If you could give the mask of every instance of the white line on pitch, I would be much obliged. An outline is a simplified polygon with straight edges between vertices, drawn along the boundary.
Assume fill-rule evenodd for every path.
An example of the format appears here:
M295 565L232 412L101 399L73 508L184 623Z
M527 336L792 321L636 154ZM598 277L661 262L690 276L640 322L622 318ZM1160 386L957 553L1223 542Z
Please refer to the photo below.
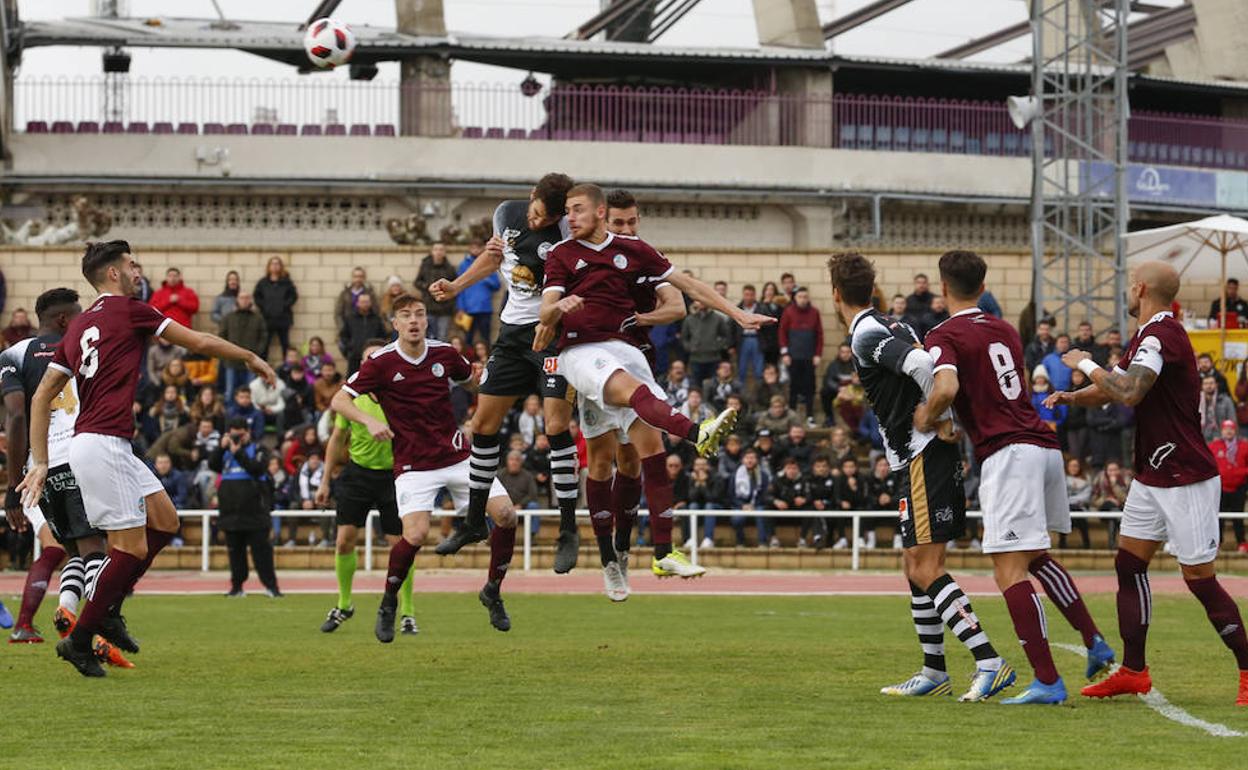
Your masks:
M1150 708L1166 718L1186 726L1200 729L1215 737L1244 737L1244 733L1232 729L1222 724L1209 722L1195 717L1181 708L1169 702L1157 688L1153 687L1148 694L1137 696ZM1055 646L1086 658L1087 650L1079 646L1063 643L1051 642L1050 646Z

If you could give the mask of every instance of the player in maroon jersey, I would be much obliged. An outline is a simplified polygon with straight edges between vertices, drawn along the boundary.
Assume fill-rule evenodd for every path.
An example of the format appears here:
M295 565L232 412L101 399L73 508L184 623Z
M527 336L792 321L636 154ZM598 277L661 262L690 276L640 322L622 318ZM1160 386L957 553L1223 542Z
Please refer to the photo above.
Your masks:
M996 581L1005 598L1016 631L1036 677L1020 695L1002 702L1007 704L1062 703L1067 692L1049 651L1045 610L1027 575L1035 573L1069 621L1080 631L1088 648L1087 676L1092 679L1111 665L1114 652L1105 644L1068 572L1048 554L1050 531L1070 532L1070 508L1065 485L1063 460L1056 434L1041 420L1032 403L1023 368L1022 340L1011 325L977 309L987 269L984 259L969 251L950 251L939 262L944 296L952 316L929 332L924 341L934 362L934 385L926 406L916 411L916 426L924 430L934 429L933 419L953 405L961 425L971 439L981 470L980 499L984 524L983 551L992 555Z
M1220 482L1215 460L1203 439L1198 407L1200 388L1193 349L1184 328L1170 310L1181 285L1178 274L1170 265L1149 261L1133 269L1128 292L1128 312L1141 323L1122 359L1130 363L1107 371L1094 363L1085 351L1072 351L1063 356L1064 363L1087 374L1093 385L1075 392L1053 393L1045 403L1098 407L1111 401L1134 407L1136 419L1135 454L1137 471L1124 506L1115 566L1118 578L1117 608L1124 649L1123 665L1108 679L1083 689L1084 696L1097 697L1148 693L1152 683L1144 656L1152 605L1147 566L1159 547L1168 540L1190 591L1200 600L1214 629L1234 655L1239 669L1237 705L1248 706L1248 640L1238 607L1216 578L1215 564L1220 538L1218 515Z
M379 642L393 642L398 593L428 533L436 497L444 487L450 492L457 510L462 513L469 501L469 445L454 417L449 393L452 385L477 381L481 365L472 365L448 343L426 339L427 319L425 304L409 294L394 300L391 321L399 338L368 357L332 399L331 408L346 419L362 423L377 440L393 440L395 491L403 527L402 538L391 548L386 583L374 630ZM494 477L485 509L496 524L489 536L491 556L487 581L478 597L489 611L491 624L500 631L509 631L511 624L499 592L514 550L517 516L503 485ZM375 395L386 417L386 423L373 418L354 404L354 399L365 394Z
M258 356L210 334L196 332L178 324L133 296L139 271L127 241L114 241L88 244L82 262L83 276L101 293L94 303L72 321L31 403L30 440L33 463L21 486L24 504L32 505L41 498L48 469L48 430L52 401L75 376L81 406L70 448L69 463L81 491L88 522L107 533L109 551L92 596L70 635L57 644L57 654L86 676L105 676L91 649L92 636L97 633L126 652L139 652L120 612L122 600L178 530L178 518L172 501L152 471L132 453L133 418L132 407L139 379L140 363L149 336L156 335L198 354L239 361L272 385L276 380L272 368Z
M638 238L610 233L606 227L606 197L597 185L579 185L568 191L567 210L573 237L556 245L548 254L540 319L547 328L562 323L557 370L587 399L625 425L634 443L652 441L646 432L660 430L695 443L700 454L710 455L735 421L735 410L729 409L697 426L668 405L642 352L631 342L630 329L635 323L635 306L620 299L631 296L631 286L639 281L657 284L665 280L689 295L723 311L743 326L754 328L773 319L745 312L729 303L704 284L674 270L666 258ZM642 459L643 483L650 508L655 554L651 571L658 576L696 577L704 572L671 547L672 485L666 474L664 453L657 452ZM626 412L631 408L638 420Z

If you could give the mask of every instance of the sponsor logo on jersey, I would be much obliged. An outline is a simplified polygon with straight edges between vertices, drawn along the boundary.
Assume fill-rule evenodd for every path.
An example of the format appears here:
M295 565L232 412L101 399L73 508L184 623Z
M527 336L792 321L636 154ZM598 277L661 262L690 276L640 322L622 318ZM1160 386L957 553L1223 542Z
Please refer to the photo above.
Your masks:
M628 260L623 254L617 253L612 259L614 266L621 270L628 268Z
M440 363L434 363L431 368L431 371L434 377L440 377L444 376L445 372L444 366Z
M954 513L951 507L945 506L935 510L933 515L936 521L940 523L949 523L953 521L954 517Z
M908 507L908 498L902 498L899 502L899 519L902 523L908 521L910 518Z
M558 357L550 356L543 359L543 369L546 374L556 374L558 371Z
M402 381L405 379L400 372L396 372L392 379L393 382L397 382Z
M578 271L588 266L588 263L582 259L578 259L574 267L574 270Z

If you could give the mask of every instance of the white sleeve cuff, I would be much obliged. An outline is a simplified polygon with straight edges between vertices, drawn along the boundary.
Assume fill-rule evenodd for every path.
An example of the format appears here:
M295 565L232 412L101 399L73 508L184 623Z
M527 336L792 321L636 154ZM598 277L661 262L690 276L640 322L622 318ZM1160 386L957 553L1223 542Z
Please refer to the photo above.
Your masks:
M952 371L956 373L958 370L956 365L947 363L935 366L933 370L933 375L942 371Z
M49 362L48 367L64 374L71 377L74 375L71 370L64 366L54 362Z
M361 395L350 387L345 384L341 386L341 390L345 391L353 397L351 398L357 398Z
M162 336L163 332L174 319L166 317L161 323L158 327L155 333L155 336Z
M543 293L548 292L556 292L563 293L567 290L562 286L547 286L543 289Z
M1082 372L1090 379L1092 378L1093 372L1103 369L1094 360L1090 359L1083 359L1078 363L1077 368Z

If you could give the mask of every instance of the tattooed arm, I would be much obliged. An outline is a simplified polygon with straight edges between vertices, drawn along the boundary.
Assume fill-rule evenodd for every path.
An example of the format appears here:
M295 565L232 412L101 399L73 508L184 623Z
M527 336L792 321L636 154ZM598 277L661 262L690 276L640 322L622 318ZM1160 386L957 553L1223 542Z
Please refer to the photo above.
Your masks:
M1108 370L1098 366L1087 367L1085 372L1090 378L1097 392L1087 396L1085 405L1093 405L1094 398L1101 397L1107 400L1133 407L1141 401L1156 381L1158 373L1150 361L1143 361L1145 351L1143 349L1124 373L1120 369ZM1071 350L1063 356L1063 362L1072 368L1080 368L1080 362L1091 359L1087 351Z

